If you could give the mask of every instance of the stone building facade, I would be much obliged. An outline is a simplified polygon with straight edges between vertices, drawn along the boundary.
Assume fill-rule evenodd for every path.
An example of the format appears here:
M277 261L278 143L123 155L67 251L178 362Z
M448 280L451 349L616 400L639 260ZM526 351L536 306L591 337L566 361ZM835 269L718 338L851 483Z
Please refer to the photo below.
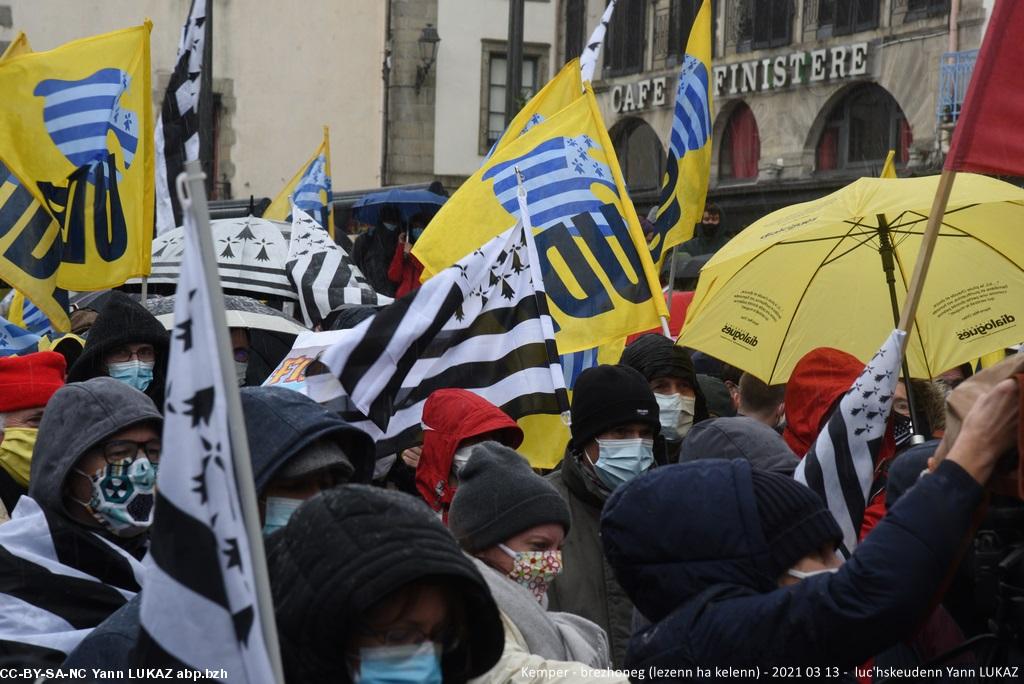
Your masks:
M932 173L939 169L991 8L991 0L715 0L712 4L714 20L712 83L713 89L713 156L709 197L723 206L729 230L738 230L774 208L826 194L859 176L879 174L888 149L896 150L897 171L902 175ZM594 86L635 202L641 211L656 201L672 119L676 73L692 20L701 0L619 0ZM562 0L559 15L558 61L578 53L581 38L604 8L605 0Z

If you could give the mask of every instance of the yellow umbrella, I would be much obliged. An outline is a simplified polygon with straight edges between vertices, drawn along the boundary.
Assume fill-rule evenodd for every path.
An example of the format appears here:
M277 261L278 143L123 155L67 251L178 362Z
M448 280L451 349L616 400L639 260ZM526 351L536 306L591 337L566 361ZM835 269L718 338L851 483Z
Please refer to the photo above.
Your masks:
M771 384L786 382L799 358L815 347L832 346L867 361L894 327L894 308L902 307L939 176L902 179L862 178L824 198L783 208L755 222L720 250L704 267L678 344L704 351ZM1024 339L1024 189L976 174L959 174L951 195L917 313L908 352L910 373L915 377L932 377L961 363ZM889 245L893 287L886 282L885 259Z

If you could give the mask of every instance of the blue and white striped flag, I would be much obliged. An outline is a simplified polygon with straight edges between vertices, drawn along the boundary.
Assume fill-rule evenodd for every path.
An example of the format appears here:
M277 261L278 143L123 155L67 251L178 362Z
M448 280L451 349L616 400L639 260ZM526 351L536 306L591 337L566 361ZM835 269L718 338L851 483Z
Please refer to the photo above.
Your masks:
M843 532L843 552L847 557L856 548L880 453L882 449L896 386L900 376L902 341L906 333L895 329L842 398L810 450L797 467L793 478L814 490L826 503Z
M40 336L22 328L16 325L5 318L0 317L0 356L10 356L36 352Z

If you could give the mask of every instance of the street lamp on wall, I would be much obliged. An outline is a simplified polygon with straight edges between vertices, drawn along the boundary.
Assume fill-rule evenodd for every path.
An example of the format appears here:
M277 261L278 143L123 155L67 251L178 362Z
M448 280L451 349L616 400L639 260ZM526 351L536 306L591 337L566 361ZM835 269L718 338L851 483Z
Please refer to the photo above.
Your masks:
M441 40L436 29L433 25L428 23L423 29L418 40L420 55L420 63L417 67L415 89L418 94L426 80L431 68L435 63L438 45Z

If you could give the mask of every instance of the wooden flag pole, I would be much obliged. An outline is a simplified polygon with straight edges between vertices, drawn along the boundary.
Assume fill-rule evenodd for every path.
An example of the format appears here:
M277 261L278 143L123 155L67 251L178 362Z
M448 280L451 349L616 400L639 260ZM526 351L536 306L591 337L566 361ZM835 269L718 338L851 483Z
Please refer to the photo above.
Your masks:
M236 482L250 549L259 616L270 663L277 683L284 684L284 679L271 592L246 429L243 417L224 305L224 300L211 233L209 215L204 183L205 175L198 160L185 162L185 172L177 178L179 196L183 186L187 188L189 207L195 218L203 269L210 298L216 343L227 405L228 423Z
M914 271L909 286L899 322L898 328L907 333L902 342L904 355L911 332L936 243L956 175L956 171L944 170L940 177L926 229L923 236Z

